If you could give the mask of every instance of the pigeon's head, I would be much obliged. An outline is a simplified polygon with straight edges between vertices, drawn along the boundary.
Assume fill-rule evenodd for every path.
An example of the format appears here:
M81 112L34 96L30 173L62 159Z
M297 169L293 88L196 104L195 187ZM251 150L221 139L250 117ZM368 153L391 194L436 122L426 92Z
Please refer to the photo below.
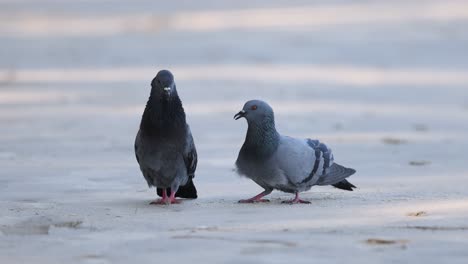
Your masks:
M258 123L262 123L265 119L274 120L274 114L273 110L266 102L259 100L253 100L246 102L242 110L234 116L234 119L237 120L241 118L246 118L249 123L251 122Z
M167 70L162 70L157 73L156 77L152 80L151 84L152 88L151 94L157 96L158 98L162 98L166 100L170 100L171 99L171 95L175 95L176 93L176 88L174 80L174 78L171 72Z

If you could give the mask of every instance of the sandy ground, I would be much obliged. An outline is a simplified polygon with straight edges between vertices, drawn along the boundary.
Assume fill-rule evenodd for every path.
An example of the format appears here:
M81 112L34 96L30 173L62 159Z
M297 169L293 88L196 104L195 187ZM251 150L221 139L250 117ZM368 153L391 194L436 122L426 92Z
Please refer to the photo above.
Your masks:
M231 1L63 1L1 0L0 9L0 263L338 263L468 263L468 174L466 149L468 144L468 1L287 1ZM359 187L355 192L346 192L327 187L317 187L302 195L313 204L289 206L280 203L290 195L273 192L270 204L243 205L236 202L261 191L254 183L235 174L233 165L246 131L246 122L231 120L245 101L253 98L264 98L276 109L278 130L288 135L321 139L333 147L336 161L359 171L350 180ZM200 161L196 177L200 198L180 205L152 206L147 204L155 197L154 190L148 189L134 159L133 142L154 74L161 68L169 68L174 72L198 148Z

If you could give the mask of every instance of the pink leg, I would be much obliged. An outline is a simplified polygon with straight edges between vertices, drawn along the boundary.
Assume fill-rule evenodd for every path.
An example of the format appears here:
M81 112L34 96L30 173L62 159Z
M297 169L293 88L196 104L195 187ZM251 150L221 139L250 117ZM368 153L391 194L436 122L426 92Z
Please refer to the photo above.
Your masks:
M300 199L299 197L299 193L297 192L296 191L295 198L293 200L287 201L283 201L283 203L294 204L302 203L303 204L309 204L312 202L308 201L305 201Z
M161 205L166 204L168 199L166 189L163 189L162 196L162 198L151 202L150 204L153 205Z
M176 200L175 196L176 192L172 190L171 189L171 194L169 199L171 204L178 204L182 202L180 200Z
M263 197L271 193L271 191L265 191L249 199L244 199L239 201L239 203L250 203L265 202L269 202L269 200L267 199L260 199Z

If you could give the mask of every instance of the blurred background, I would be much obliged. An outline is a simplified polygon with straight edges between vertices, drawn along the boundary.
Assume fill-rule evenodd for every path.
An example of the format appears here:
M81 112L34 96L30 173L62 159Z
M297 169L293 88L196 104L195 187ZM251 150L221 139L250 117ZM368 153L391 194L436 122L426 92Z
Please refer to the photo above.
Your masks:
M464 163L468 113L468 30L468 1L269 1L86 1L54 1L2 0L0 11L0 161L4 173L10 170L44 167L53 170L106 166L120 173L138 173L132 151L133 141L150 89L150 82L159 69L167 68L173 72L202 156L200 170L206 165L232 166L245 132L245 122L233 122L232 117L247 100L255 98L267 100L277 112L279 130L291 135L323 139L340 148L351 147L336 155L360 164L362 170L398 168L414 160L424 163L439 160L435 165L442 173ZM381 156L375 155L377 149L382 151ZM389 144L399 146L388 149Z
M246 122L231 119L242 107L245 101L256 98L268 101L276 111L278 131L291 136L317 138L332 146L337 161L358 170L352 182L377 201L399 201L406 199L435 199L457 204L466 210L467 201L468 93L468 1L403 0L383 1L301 0L201 1L0 0L0 201L4 223L16 222L42 210L60 207L60 203L75 204L109 201L124 197L142 204L154 197L153 190L148 190L134 158L133 143L149 92L151 80L161 68L173 71L198 149L200 158L197 180L202 201L236 200L260 190L252 182L238 178L232 170L234 162L245 135ZM350 195L321 188L323 195L361 199L359 194Z

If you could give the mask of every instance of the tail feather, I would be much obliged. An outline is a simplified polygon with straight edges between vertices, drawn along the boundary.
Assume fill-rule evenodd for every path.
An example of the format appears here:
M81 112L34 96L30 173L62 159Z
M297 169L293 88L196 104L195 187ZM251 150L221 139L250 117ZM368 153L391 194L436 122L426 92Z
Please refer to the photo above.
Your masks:
M328 185L332 185L337 184L344 180L346 178L352 175L356 172L356 170L349 168L344 167L336 163L334 163L330 168L328 173L320 178L319 179L317 183L317 185L322 185L320 186Z
M198 197L196 188L193 182L192 177L188 177L190 178L184 186L180 186L175 195L177 197L191 199L195 199ZM159 188L157 188L157 195L161 197L163 192L163 189ZM171 192L171 188L167 188L169 189L166 189L167 195L169 196Z
M342 181L331 185L334 186L336 188L349 191L353 191L354 188L358 188L352 184L345 179Z

